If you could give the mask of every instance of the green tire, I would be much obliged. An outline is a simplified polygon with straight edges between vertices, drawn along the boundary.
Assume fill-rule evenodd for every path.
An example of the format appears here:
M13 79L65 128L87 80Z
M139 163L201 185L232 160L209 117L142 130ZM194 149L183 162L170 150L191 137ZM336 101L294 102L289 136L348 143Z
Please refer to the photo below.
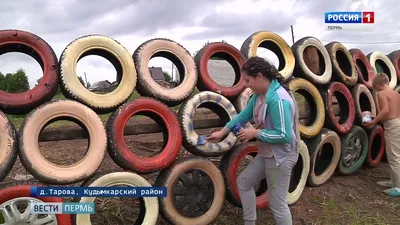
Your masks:
M339 173L343 175L348 175L353 173L360 169L366 159L368 153L369 145L367 133L360 126L354 125L348 134L341 137L341 156L339 164L337 168Z

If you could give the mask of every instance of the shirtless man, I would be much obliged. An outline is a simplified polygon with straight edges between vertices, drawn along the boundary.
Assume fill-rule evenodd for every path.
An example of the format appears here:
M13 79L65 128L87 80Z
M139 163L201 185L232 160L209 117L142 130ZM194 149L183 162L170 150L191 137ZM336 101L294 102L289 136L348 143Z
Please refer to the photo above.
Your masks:
M373 88L377 91L378 103L380 109L378 114L372 121L362 124L370 128L380 121L383 123L387 157L390 168L391 179L387 181L380 181L377 183L381 186L389 188L383 191L388 195L394 197L400 197L400 94L389 87L389 79L387 75L383 73L377 73L373 80Z

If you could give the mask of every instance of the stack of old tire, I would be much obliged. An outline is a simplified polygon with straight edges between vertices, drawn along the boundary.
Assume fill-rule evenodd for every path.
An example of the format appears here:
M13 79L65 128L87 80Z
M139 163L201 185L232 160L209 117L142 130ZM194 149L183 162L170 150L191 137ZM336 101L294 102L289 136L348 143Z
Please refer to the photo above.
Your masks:
M78 38L66 47L58 61L53 50L43 39L29 32L13 30L0 31L0 53L17 51L29 54L42 66L44 74L39 84L31 90L23 93L7 93L0 90L0 119L2 126L0 161L0 180L4 179L12 168L18 155L25 169L38 180L3 184L0 188L0 207L13 204L12 199L29 198L29 187L33 185L75 185L83 181L82 186L152 186L142 175L159 171L154 186L165 186L169 189L166 198L145 198L136 224L156 224L159 210L164 218L173 224L210 224L219 214L226 198L233 205L241 207L239 195L235 184L241 162L258 153L254 143L240 144L234 134L229 134L222 142L197 145L198 135L193 124L194 112L201 107L209 108L219 116L216 126L222 126L244 108L252 93L246 88L239 69L248 57L256 55L258 47L265 47L275 52L279 59L279 70L288 83L296 98L300 120L299 129L299 160L293 171L287 202L292 205L299 199L306 185L315 186L324 184L336 170L343 175L353 173L363 165L376 166L382 158L384 150L383 130L381 124L369 129L360 126L360 112L368 110L376 115L375 93L371 91L371 80L377 69L386 72L391 78L391 88L397 84L399 53L394 52L387 56L379 52L374 52L366 56L358 49L348 50L337 41L324 46L314 37L303 38L290 47L282 38L273 32L263 31L254 33L245 40L240 50L224 42L206 44L193 58L184 47L173 41L159 38L147 41L140 45L132 55L117 41L101 35L91 35ZM90 144L86 156L78 162L69 166L55 165L44 158L38 146L39 133L48 123L68 118L85 128ZM130 116L139 114L151 117L163 126L166 139L161 154L150 158L144 158L130 151L124 141L124 129ZM80 82L75 72L77 60L89 54L99 54L108 59L116 68L119 84L114 91L107 94L97 94L89 91ZM177 87L169 89L162 88L152 78L148 68L149 59L160 55L171 60L178 68L182 81ZM236 78L233 87L224 87L213 81L207 69L207 63L212 56L227 60L235 70ZM60 224L91 224L89 215L68 216L58 215L53 218ZM97 173L106 151L118 166L125 170ZM266 179L262 179L257 190L257 208L268 206ZM4 114L28 114L18 133ZM67 100L50 101L55 94L59 85ZM105 127L97 114L113 113ZM177 158L182 146L193 155L182 159ZM127 101L135 89L143 98ZM31 201L62 201L62 198L38 198ZM169 107L182 104L177 115ZM219 165L215 165L209 158L221 157ZM73 201L94 201L94 198L82 197ZM196 87L201 91L197 94L192 94Z

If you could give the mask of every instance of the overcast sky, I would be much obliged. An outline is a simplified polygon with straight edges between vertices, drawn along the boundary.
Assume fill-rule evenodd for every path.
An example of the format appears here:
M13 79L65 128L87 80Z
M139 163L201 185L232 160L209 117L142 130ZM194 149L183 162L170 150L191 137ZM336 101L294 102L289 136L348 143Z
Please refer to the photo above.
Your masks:
M331 41L339 41L349 48L359 47L365 54L375 51L389 53L400 48L400 12L400 0L337 0L333 1L323 0L179 0L111 0L107 1L101 0L80 1L76 0L16 0L14 1L3 1L0 5L0 29L18 29L33 32L47 41L53 48L58 58L65 47L72 41L80 36L97 33L109 36L120 42L132 54L139 45L149 39L159 37L168 38L180 43L192 53L198 50L208 41L219 41L224 40L239 49L245 39L255 31L266 30L277 33L292 46L292 41L290 25L294 27L295 41L305 36L313 36L320 39L325 45ZM325 32L324 13L328 11L368 11L375 11L376 32ZM32 87L43 74L39 66L31 57L16 53L9 53L0 56L0 69L2 73L12 72L21 67L26 70ZM82 59L78 65L78 76L86 72L89 83L107 79L111 81L115 81L115 71L111 64L99 57L92 56ZM171 72L171 65L165 60L152 61L153 66L162 66L166 71ZM263 55L274 61L274 57L262 51Z

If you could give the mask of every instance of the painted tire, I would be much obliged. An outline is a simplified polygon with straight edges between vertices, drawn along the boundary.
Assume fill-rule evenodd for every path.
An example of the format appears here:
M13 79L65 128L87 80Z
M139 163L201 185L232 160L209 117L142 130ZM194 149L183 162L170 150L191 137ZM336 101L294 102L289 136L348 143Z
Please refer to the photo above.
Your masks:
M336 169L340 159L341 155L341 141L339 135L335 132L329 129L323 128L318 136L310 140L306 140L310 155L310 172L308 178L307 184L312 187L320 186L326 183L333 175Z
M400 85L398 85L397 87L396 85L395 91L399 93L400 93Z
M355 106L355 124L360 125L362 125L362 112L365 111L370 111L372 116L374 117L377 115L375 102L371 92L370 91L365 85L361 84L357 84L356 86L352 88L351 93L352 91L352 96L354 100Z
M32 33L20 30L0 30L0 55L10 52L20 52L31 56L40 64L44 73L38 85L27 91L22 93L10 93L0 90L0 110L8 114L25 114L44 103L52 99L56 93L59 83L58 74L59 70L58 61L55 53L51 46L44 40L38 36Z
M193 92L197 84L198 76L195 63L192 56L190 54L185 48L178 43L164 38L155 38L147 41L141 44L134 52L133 56L138 76L137 90L140 95L157 99L169 106L174 106L178 105L187 99ZM149 60L154 57L163 57L167 58L177 66L179 73L183 79L177 87L169 89L164 88L155 81L153 79L149 71Z
M110 156L121 168L134 171L140 173L151 173L162 169L170 165L175 159L179 152L182 142L182 136L179 123L174 112L169 108L158 100L147 98L140 98L124 104L112 114L107 123L108 145L108 151ZM164 126L164 137L168 139L165 140L162 152L156 156L149 158L144 158L131 151L125 142L124 135L124 129L131 117L138 114L147 116L156 121L160 126Z
M223 121L229 121L237 115L235 108L228 99L217 93L209 91L204 91L195 95L186 101L180 108L178 114L178 119L182 131L183 139L182 138L183 147L191 153L195 155L210 157L215 157L223 155L228 151L236 144L237 138L232 132L223 140L218 143L213 143L209 142L202 146L197 145L198 136L193 127L193 118L195 111L198 107L203 105L216 113Z
M379 100L378 102L377 92L376 90L372 90L371 93L373 97L376 107L376 111L378 112L380 111ZM380 123L382 122L378 122L378 124Z
M279 60L279 68L277 68L282 76L286 79L291 78L294 70L295 64L295 59L292 51L290 47L286 41L281 37L277 34L269 31L258 31L249 36L243 43L241 47L241 51L243 55L247 58L257 55L257 48L262 47L266 48L274 52L277 56Z
M350 131L354 124L355 116L355 105L354 100L350 91L343 83L337 82L331 82L321 90L321 94L323 99L324 99L326 112L325 127L333 130L339 134L346 134ZM333 110L333 98L334 93L340 106L341 114L342 116L339 121L337 120Z
M255 144L246 143L246 144L236 146L230 151L222 157L219 165L219 169L221 170L224 177L226 188L226 198L228 202L237 207L242 207L236 180L239 174L238 170L241 162L248 154L254 157L258 154L258 150ZM256 198L256 205L257 209L266 207L268 204L268 194L266 185L266 178L261 181L260 187L256 194L258 194Z
M4 180L13 168L17 158L18 152L18 141L17 132L14 126L8 119L6 115L0 111L0 123L1 131L0 129L1 134L0 139L0 181Z
M301 137L306 138L311 138L316 136L320 131L323 127L325 118L325 110L319 110L321 109L325 109L324 103L320 93L316 87L310 82L302 78L295 78L289 82L289 87L292 92L296 92L307 97L305 98L309 100L314 102L310 105L314 105L314 110L310 110L316 114L312 115L313 119L310 124L304 125L299 122L298 128L300 132ZM298 103L297 101L297 105L301 105Z
M311 82L316 85L323 84L330 82L332 75L332 65L331 60L327 51L323 44L315 37L304 37L297 41L291 48L293 52L295 58L296 64L295 62L294 76L307 79Z
M243 90L235 100L233 103L234 106L237 112L238 113L239 113L244 110L253 94L253 93L252 89L248 88L247 88Z
M49 184L70 184L82 181L91 176L98 168L103 160L107 144L106 132L102 123L98 115L89 108L82 104L71 100L56 100L47 103L37 108L27 115L21 126L19 134L19 154L21 162L27 171L40 181ZM69 166L57 165L44 158L37 144L39 133L48 123L61 119L69 119L79 124L87 130L89 135L89 148L84 158L77 163Z
M5 183L0 186L0 209L4 205L10 202L11 200L19 198L28 198L38 203L62 203L63 199L60 197L30 197L31 193L30 188L35 186L38 187L47 187L39 182L31 181L18 181L14 182ZM71 225L71 218L69 214L54 214L56 221L58 225ZM14 221L5 221L7 225L14 225L23 224L18 222L12 223ZM26 221L22 222L27 222L26 225L30 223ZM33 222L35 221L30 221Z
M399 81L400 79L400 64L399 66L400 60L400 50L395 50L397 51L394 51L387 55L387 56L393 65L395 69L397 76L397 81Z
M371 65L374 70L374 73L383 72L389 77L390 83L389 81L389 85L393 90L397 84L398 80L397 73L396 75L396 70L393 64L388 57L384 53L379 51L374 51L376 52L369 53L367 56L368 60L369 60Z
M331 42L325 46L331 59L332 65L332 81L338 81L343 83L348 86L353 86L357 84L358 80L358 75L353 59L351 55L345 46L338 42Z
M377 166L380 162L385 154L385 142L384 131L383 127L379 125L376 125L371 129L367 131L369 147L368 150L367 158L365 162L368 166L372 168Z
M358 76L358 83L360 83L364 85L370 90L374 87L372 87L372 82L374 75L374 71L369 61L363 52L359 49L350 49L349 51L352 56Z
M343 175L348 175L353 173L359 170L364 163L368 154L369 145L368 142L368 138L367 134L360 126L354 125L348 134L344 135L341 139L341 158L337 168L338 172Z
M108 113L115 110L119 106L128 100L132 93L136 85L137 80L134 62L128 50L119 43L109 37L98 35L90 35L86 36L80 37L71 42L63 51L60 58L60 64L61 90L66 97L77 101L86 105L96 112L99 113ZM76 64L81 58L88 55L100 55L109 60L114 66L117 72L117 81L119 81L119 85L112 92L104 94L99 94L89 91L79 80L76 71Z
M231 45L221 42L216 43L212 43L205 45L202 49L198 51L194 58L198 72L199 78L197 86L200 91L212 91L220 94L229 99L233 99L239 95L245 88L246 83L241 73L241 69L244 63L245 63L245 59L241 52ZM227 61L234 69L235 73L235 81L232 87L228 87L217 84L211 77L208 70L208 63L210 59L215 56Z
M131 172L124 171L122 172L110 172L100 173L96 175L90 179L84 182L81 186L84 187L108 187L117 186L140 187L151 187L152 185L145 179L139 175ZM153 197L143 197L140 205L140 209L139 216L135 224L152 225L156 225L158 217L159 211L159 203L157 198ZM73 225L91 225L91 220L89 214L73 214L72 219ZM80 197L74 199L74 202L94 202L96 197Z
M287 201L288 205L292 205L296 203L300 198L303 192L307 182L307 178L309 174L310 170L310 157L307 145L305 144L303 140L299 140L298 143L298 149L299 155L298 160L292 171L291 179L289 189L287 196Z
M155 186L163 186L167 187L167 197L159 198L160 206L160 214L168 221L172 224L179 225L198 225L211 224L220 213L224 204L225 198L225 188L224 179L219 169L210 161L202 157L194 156L192 157L186 157L183 159L176 162L173 166L161 171L156 180ZM200 210L197 212L186 211L183 206L185 206L192 202L197 203L195 206L199 205L198 201L205 203L206 210ZM177 196L182 196L182 194L177 194L178 190L184 190L186 187L189 188L197 188L196 191L181 198L177 198ZM188 187L183 183L183 180L189 179L190 183L194 182L193 187ZM190 172L193 176L197 176L196 181L186 175ZM178 207L177 202L183 205L182 207ZM197 186L203 186L200 188Z
M253 94L253 92L250 88L246 88L243 92L241 92L237 98L233 101L233 104L237 112L238 113L239 113L244 110ZM254 120L252 119L247 123L246 122L245 127L252 127L252 124L250 123L254 123Z

